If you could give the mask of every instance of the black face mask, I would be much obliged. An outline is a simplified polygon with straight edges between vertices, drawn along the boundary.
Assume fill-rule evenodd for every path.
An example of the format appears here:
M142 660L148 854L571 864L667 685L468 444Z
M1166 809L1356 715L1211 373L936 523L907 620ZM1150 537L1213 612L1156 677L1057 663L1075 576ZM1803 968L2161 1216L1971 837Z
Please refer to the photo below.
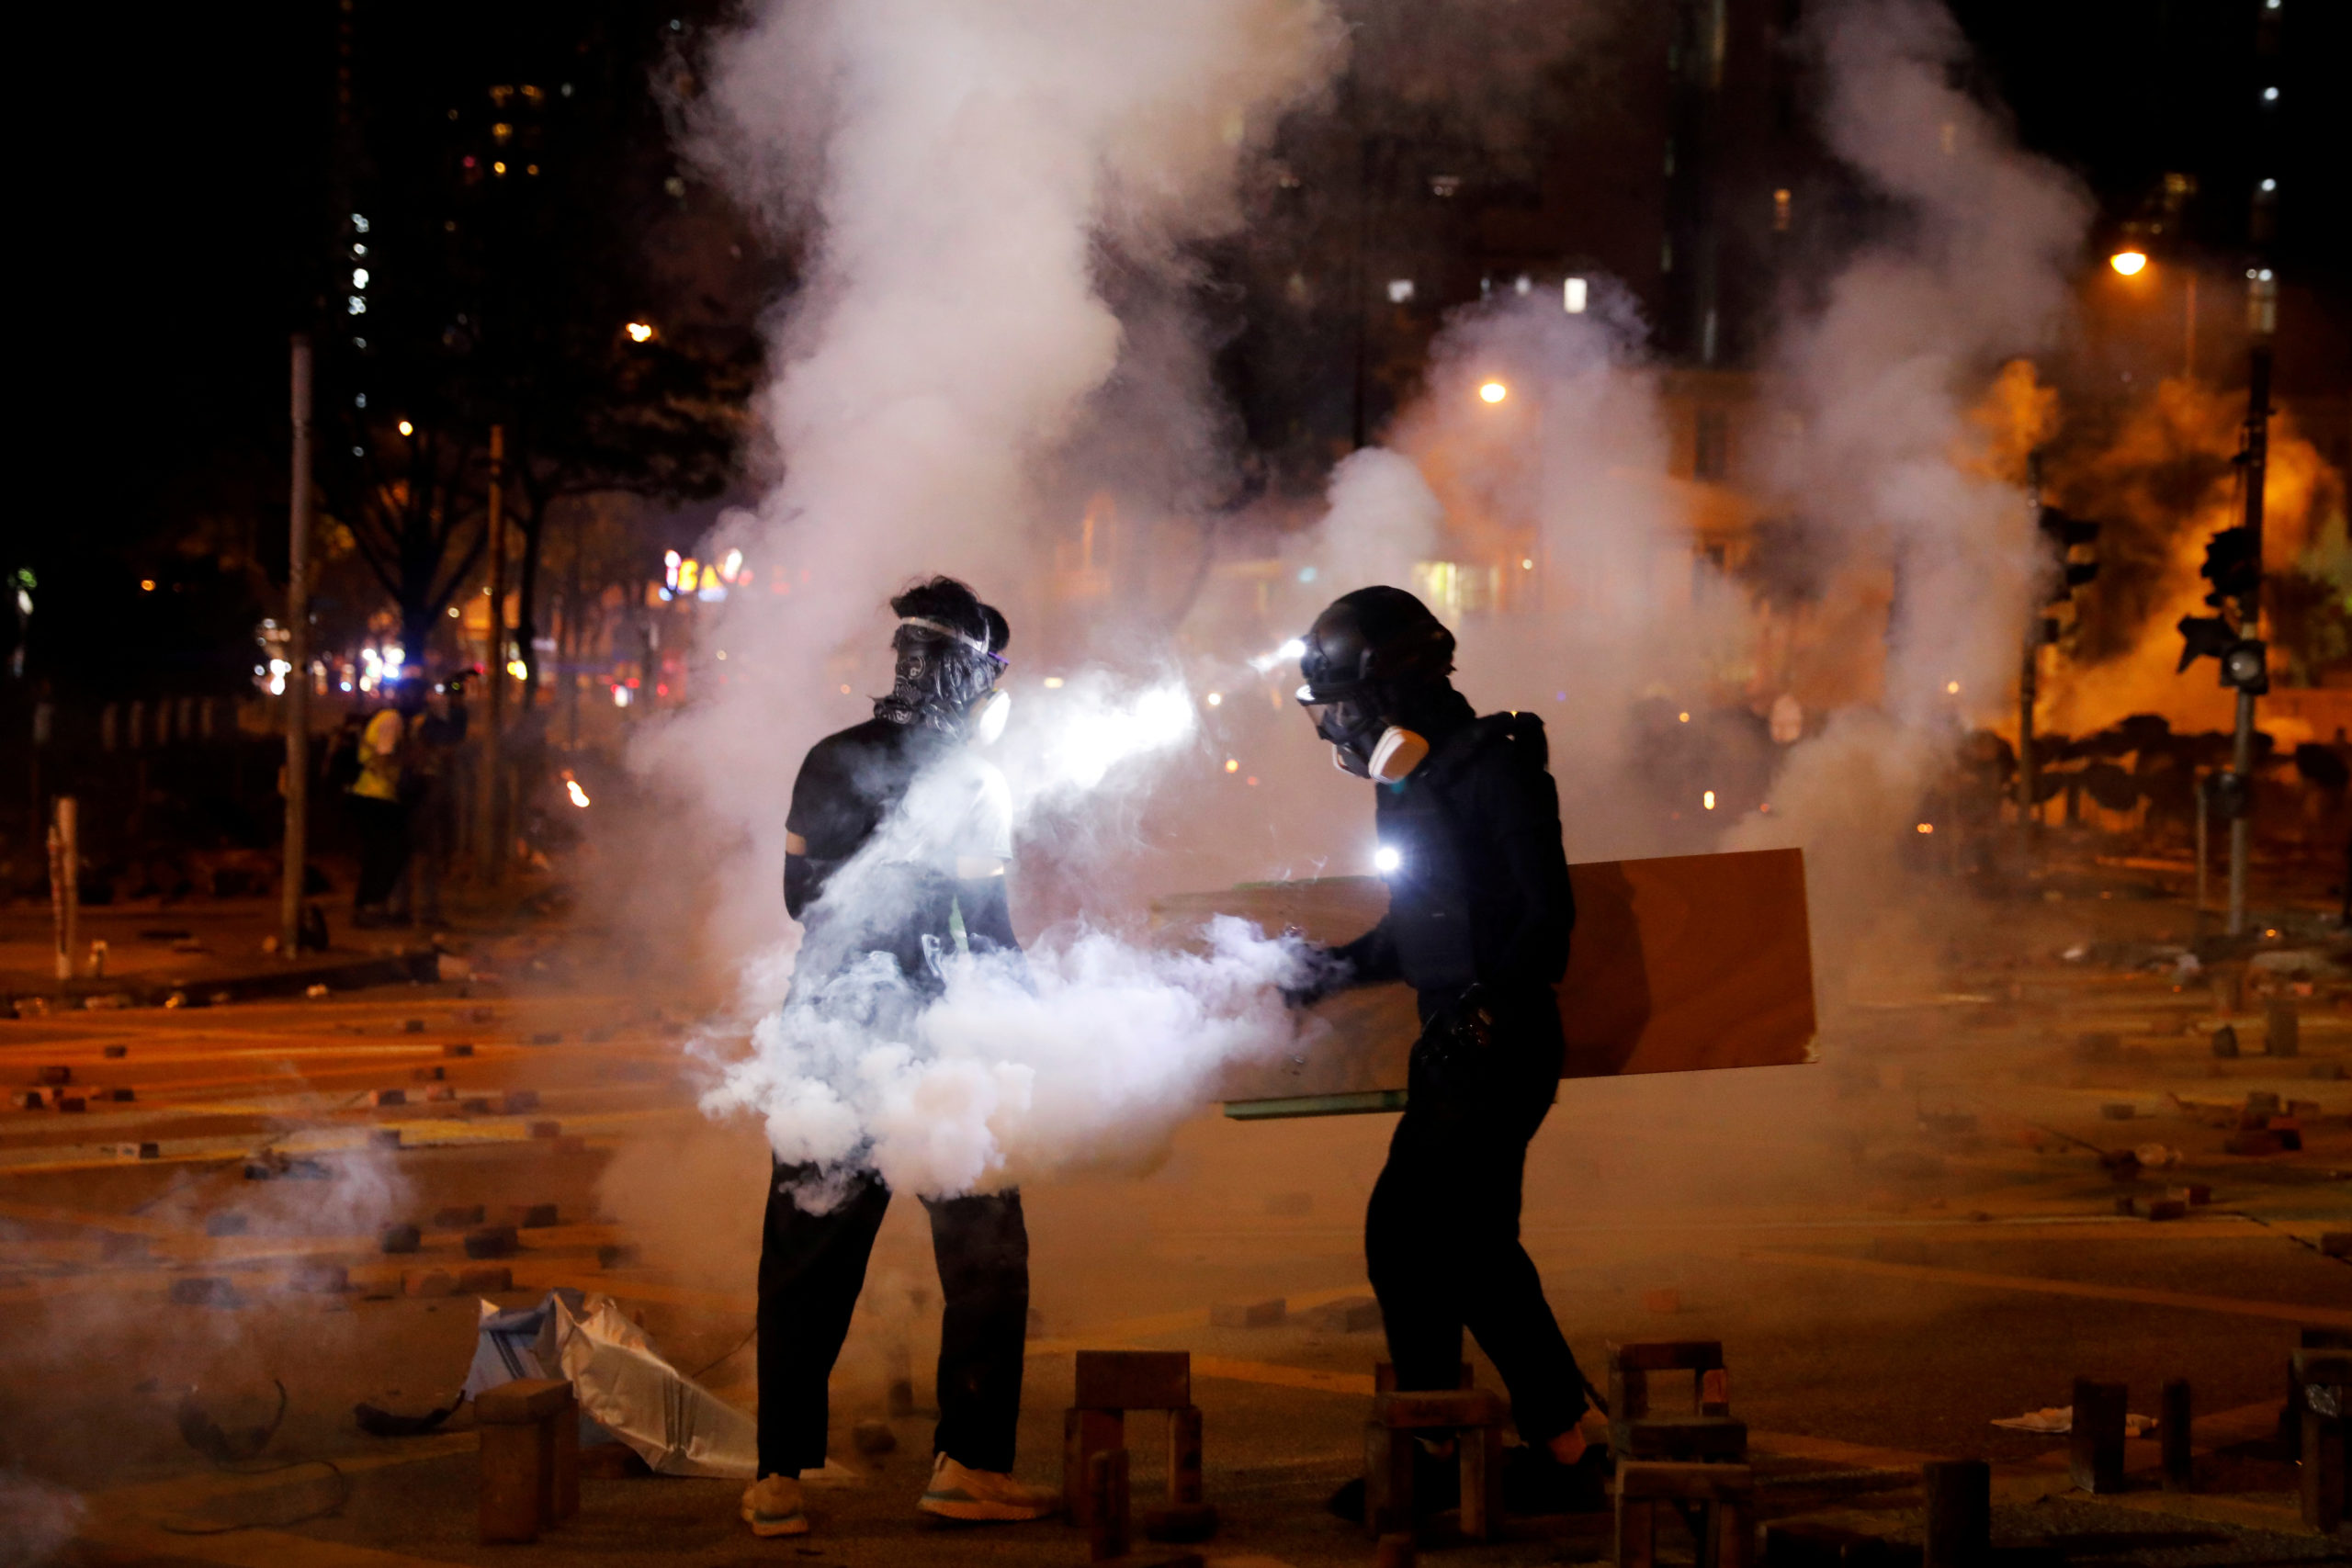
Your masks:
M892 694L875 702L876 716L891 723L922 727L961 737L977 717L1008 661L975 639L935 623L910 619L902 623L894 639L897 660Z
M1335 698L1317 699L1309 686L1301 686L1296 698L1314 722L1317 733L1334 747L1334 766L1353 776L1392 784L1402 780L1429 754L1429 742L1419 734L1388 722L1368 694L1355 694Z

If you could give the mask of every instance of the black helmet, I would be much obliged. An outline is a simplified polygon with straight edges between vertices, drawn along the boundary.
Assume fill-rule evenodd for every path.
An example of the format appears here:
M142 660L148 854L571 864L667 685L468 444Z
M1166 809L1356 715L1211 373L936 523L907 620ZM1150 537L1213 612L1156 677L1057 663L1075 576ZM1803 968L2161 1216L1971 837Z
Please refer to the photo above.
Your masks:
M1316 702L1330 702L1367 694L1366 687L1402 687L1435 681L1452 673L1455 637L1414 594L1395 587L1374 586L1355 591L1335 601L1320 614L1304 639L1301 667L1308 692Z
M1415 595L1395 587L1376 586L1352 592L1326 607L1305 637L1300 667L1306 681L1297 694L1321 737L1335 747L1335 759L1342 771L1368 778L1380 740L1394 720L1404 693L1442 682L1453 669L1454 637Z

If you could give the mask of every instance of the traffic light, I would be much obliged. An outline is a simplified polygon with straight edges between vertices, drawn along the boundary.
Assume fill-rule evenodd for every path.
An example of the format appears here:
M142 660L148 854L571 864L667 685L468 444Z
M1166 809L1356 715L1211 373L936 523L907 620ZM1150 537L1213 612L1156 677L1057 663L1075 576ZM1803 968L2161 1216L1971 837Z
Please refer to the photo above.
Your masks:
M2233 770L2224 770L2206 776L2202 782L2210 806L2217 816L2225 821L2233 821L2250 815L2251 791L2248 777Z
M2177 628L2184 639L2184 649L2176 671L2184 672L2195 660L2211 656L2220 662L2220 684L2258 696L2267 693L2267 646L2261 639L2240 637L2229 622L2221 617L2183 616Z
M2227 601L2245 599L2256 592L2260 578L2258 547L2251 529L2242 525L2219 531L2208 541L2205 562L2199 572L2214 585L2204 600L2208 604L2219 608Z
M2070 558L2075 549L2093 547L2101 530L2100 523L2075 518L2053 507L2041 507L2038 519L2040 529L2048 537L2063 566L2063 580L2053 597L2060 599L2070 597L2074 590L2096 580L2100 569L2097 560L2076 560Z

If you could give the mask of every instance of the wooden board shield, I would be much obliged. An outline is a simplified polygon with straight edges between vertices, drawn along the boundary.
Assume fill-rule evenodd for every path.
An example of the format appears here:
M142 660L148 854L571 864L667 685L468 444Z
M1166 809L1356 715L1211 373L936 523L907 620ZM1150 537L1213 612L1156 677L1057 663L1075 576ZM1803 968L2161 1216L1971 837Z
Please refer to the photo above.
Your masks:
M1796 1065L1813 1061L1816 1027L1802 851L1778 850L1579 864L1570 867L1578 912L1568 970L1557 994L1567 1045L1563 1077ZM1401 1109L1408 1055L1419 1029L1412 993L1400 984L1344 992L1314 1010L1331 1032L1302 1044L1287 1060L1233 1064L1218 1085L1228 1116L1293 1116ZM1317 942L1344 942L1370 928L1386 908L1385 885L1368 877L1245 885L1224 893L1177 896L1153 904L1154 923L1164 929L1193 926L1215 913L1240 916L1271 931L1294 926Z

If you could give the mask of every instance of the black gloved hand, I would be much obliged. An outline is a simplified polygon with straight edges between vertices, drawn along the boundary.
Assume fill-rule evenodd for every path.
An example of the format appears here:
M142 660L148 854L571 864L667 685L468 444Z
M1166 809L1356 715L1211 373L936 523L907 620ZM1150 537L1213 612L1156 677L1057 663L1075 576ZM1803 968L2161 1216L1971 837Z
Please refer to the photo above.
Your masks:
M1413 1066L1431 1088L1450 1090L1471 1083L1486 1056L1493 1036L1494 1019L1484 987L1475 983L1430 1015L1412 1050Z
M1329 945L1296 939L1300 978L1296 984L1280 987L1280 994L1286 1007L1296 1010L1312 1006L1346 986L1351 976L1351 966L1338 956ZM1285 932L1286 936L1295 937L1295 932Z

